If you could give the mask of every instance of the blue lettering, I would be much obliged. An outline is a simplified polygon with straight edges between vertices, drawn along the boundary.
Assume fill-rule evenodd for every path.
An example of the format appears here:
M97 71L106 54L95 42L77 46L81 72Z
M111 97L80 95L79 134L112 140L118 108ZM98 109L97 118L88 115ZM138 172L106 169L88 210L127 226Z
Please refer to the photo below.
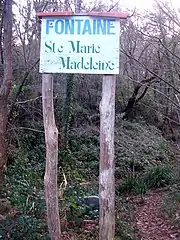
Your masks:
M97 20L93 20L93 34L96 34L97 30Z
M56 21L55 26L55 31L57 34L61 34L65 32L64 31L65 26L63 25L65 25L63 20L60 19Z
M53 28L54 27L53 24L54 20L52 19L48 19L50 20L46 20L46 34L49 34L49 28Z
M66 18L65 23L65 34L70 34L68 33L73 34L74 34L74 20L67 20Z
M91 27L89 19L86 19L84 23L84 25L82 33L84 35L86 32L91 35L92 31L91 33Z
M107 20L99 20L98 18L97 23L97 34L101 34L106 35L106 24Z
M116 33L113 31L115 28L114 24L115 20L109 20L108 18L107 23L107 34L109 35L113 35Z
M112 35L116 34L115 19L98 19L100 18L93 19L87 18L89 19L79 18L81 19L72 18L74 19L68 18L64 18L66 19L47 19L46 22L46 34L50 34L53 30L56 34L61 34L72 35L76 34L81 35L86 35L84 34L93 35ZM47 46L46 45L47 49L51 49Z
M82 19L79 19L77 20L76 21L78 25L77 26L77 34L81 34L81 24L83 20Z

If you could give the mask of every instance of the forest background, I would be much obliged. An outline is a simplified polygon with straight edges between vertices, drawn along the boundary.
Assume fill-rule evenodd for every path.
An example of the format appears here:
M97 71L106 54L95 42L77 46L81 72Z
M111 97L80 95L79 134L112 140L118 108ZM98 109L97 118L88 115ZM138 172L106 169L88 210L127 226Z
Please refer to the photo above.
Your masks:
M166 209L162 206L163 211L175 224L179 224L179 203L180 195L178 166L179 162L180 122L180 25L179 10L176 6L175 2L155 1L148 10L128 9L131 17L126 20L121 20L120 49L120 73L117 77L116 98L115 153L116 167L115 171L116 181L117 207L118 211L126 212L127 218L117 218L116 235L124 239L135 239L135 233L137 229L132 228L133 217L130 213L130 205L126 203L126 194L138 194L142 196L151 188L168 187L168 191L164 199ZM0 81L0 101L1 107L6 101L7 111L3 112L4 108L0 109L0 119L8 119L4 132L0 131L0 143L5 140L0 149L3 153L0 157L0 169L1 175L5 171L4 178L0 193L0 205L1 209L0 234L0 239L49 239L45 218L45 210L43 190L43 181L45 165L45 148L42 107L41 76L39 72L40 21L34 13L44 11L62 11L68 8L74 10L77 5L81 12L100 11L120 11L125 7L121 3L97 1L90 3L86 1L78 1L78 4L70 1L62 1L29 0L21 3L14 1L13 6L12 58L13 82L8 86L8 93L5 99L2 91L4 82ZM64 190L64 198L66 202L66 211L68 222L75 221L78 227L85 215L91 219L97 217L97 211L91 211L85 214L84 210L78 208L78 197L88 195L98 195L99 155L99 127L100 123L99 108L101 93L102 77L98 75L69 74L54 74L54 98L56 122L59 132L59 161L58 182L60 190ZM3 21L4 0L0 2L0 24L1 54L0 73L2 78L5 63L4 59L5 45L3 39L4 34ZM90 231L86 233L73 228L73 232L82 239L82 233L93 239L96 233ZM3 159L7 160L6 170L4 169ZM5 127L0 125L0 130Z

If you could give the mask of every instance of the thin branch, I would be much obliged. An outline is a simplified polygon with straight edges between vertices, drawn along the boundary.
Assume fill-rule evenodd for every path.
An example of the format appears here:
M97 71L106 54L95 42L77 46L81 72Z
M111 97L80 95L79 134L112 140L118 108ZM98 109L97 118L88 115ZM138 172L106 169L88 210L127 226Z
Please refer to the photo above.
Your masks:
M180 125L180 123L179 123L171 118L165 114L164 114L158 110L153 108L148 105L144 104L146 103L141 102L142 105L156 112L161 114L161 115L165 117L172 122L178 125L179 127Z
M171 99L166 95L157 89L152 87L153 86L149 86L149 89L153 90L154 91L155 91L160 94L168 100L178 108L176 109L179 109L180 111L180 105L179 105ZM131 78L129 79L133 82L135 82L139 84L139 81L134 80Z
M37 64L39 63L40 59L38 59L31 67L24 75L24 77L18 90L13 102L10 110L8 116L8 120L9 120L12 114L14 107L16 103L16 101L22 91L22 89L27 80L27 76L28 77L30 73Z
M20 127L16 128L12 128L7 130L7 132L13 131L15 130L19 131L17 130L25 130L32 131L40 133L44 133L44 131L39 130L31 128L23 127Z
M138 30L141 34L147 37L155 39L170 53L174 56L179 60L180 60L180 57L178 56L174 53L166 46L165 45L160 38L159 38L155 36L149 35L139 30Z
M108 12L112 11L118 4L119 2L118 0L116 3L111 5L109 9L106 11Z
M18 105L19 104L24 104L30 102L35 101L41 98L42 98L42 96L38 96L38 97L31 99L30 99L23 101L14 103ZM57 95L53 97L53 99L57 99L58 95Z
M40 97L37 97L33 99L26 100L24 101L14 103L16 104L24 104L30 102L35 101L41 98L42 98L42 96L38 96Z
M180 91L177 89L170 83L165 80L154 72L148 68L146 67L135 58L129 54L124 51L125 50L119 50L128 57L132 59L136 62L142 67L145 69L154 76L159 79L165 83L173 89L178 93L180 94Z
M158 6L164 14L168 16L172 22L173 21L178 27L180 27L180 23L177 21L176 20L174 16L172 16L168 10L169 9L165 9L168 11L165 11L161 4L160 4L157 2L156 2Z

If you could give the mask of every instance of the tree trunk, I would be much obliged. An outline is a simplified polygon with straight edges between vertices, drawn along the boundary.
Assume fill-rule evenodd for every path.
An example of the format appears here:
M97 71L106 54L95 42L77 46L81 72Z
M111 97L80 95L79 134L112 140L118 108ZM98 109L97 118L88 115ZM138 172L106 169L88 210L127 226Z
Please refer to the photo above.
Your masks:
M53 80L51 74L43 74L42 79L42 93L43 109L44 127L45 131L46 149L46 167L44 180L45 188L45 193L47 212L48 227L51 239L52 240L61 240L61 233L59 213L58 200L57 176L58 153L58 131L56 127L54 115L53 96Z
M100 211L99 232L99 240L113 240L115 233L115 179L114 175L115 171L114 154L114 133L115 111L115 96L116 76L103 76L102 95L102 100L100 106L100 165L99 188Z
M12 51L11 47L12 33L12 0L6 0L4 4L4 15L3 34L4 38L3 47L3 74L1 74L0 79L0 183L2 183L4 176L4 171L6 167L7 160L5 144L5 135L7 123L7 116L8 112L7 108L8 102L8 97L10 92L12 80Z
M5 136L7 120L7 102L1 95L0 98L0 130L0 183L2 183L4 178L4 172L6 167L7 159L5 143Z
M121 112L124 113L123 119L128 119L130 114L133 110L136 104L144 97L147 92L148 89L152 82L155 78L153 75L152 77L151 77L147 79L141 80L143 81L139 83L139 84L134 87L134 90L132 95L129 99L127 105L123 111ZM138 94L140 90L143 86L145 86L144 90L140 96L138 98ZM143 84L147 83L146 84L146 85Z

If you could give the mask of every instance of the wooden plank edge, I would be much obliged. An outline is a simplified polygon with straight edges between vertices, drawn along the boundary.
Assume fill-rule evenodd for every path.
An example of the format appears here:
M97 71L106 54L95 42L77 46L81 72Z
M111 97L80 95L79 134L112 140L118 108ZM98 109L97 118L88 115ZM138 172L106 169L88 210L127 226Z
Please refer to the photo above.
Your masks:
M125 19L129 17L129 14L126 12L97 12L81 13L75 13L71 11L65 11L63 12L38 12L37 11L36 16L40 18L44 17L63 16L87 16L94 17L92 16L97 17L109 17L116 18Z

